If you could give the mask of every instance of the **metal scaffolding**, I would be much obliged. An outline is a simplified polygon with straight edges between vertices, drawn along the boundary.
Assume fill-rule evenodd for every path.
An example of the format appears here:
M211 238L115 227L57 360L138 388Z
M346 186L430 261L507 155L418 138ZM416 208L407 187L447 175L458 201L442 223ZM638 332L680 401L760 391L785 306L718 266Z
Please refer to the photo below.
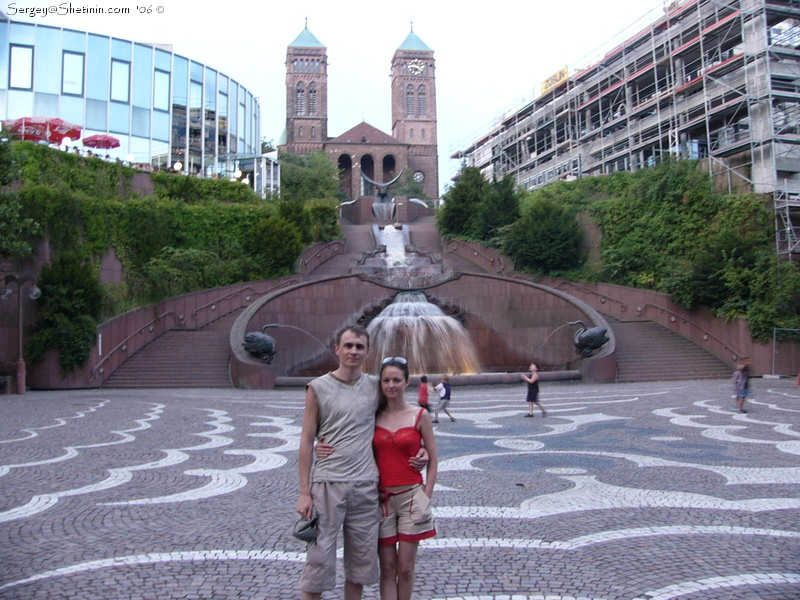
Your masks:
M779 254L800 254L798 235L800 220L800 0L686 0L670 4L652 23L624 40L597 62L566 77L498 123L494 129L455 155L490 176L512 175L522 187L531 190L556 180L634 170L654 164L663 155L703 160L717 189L773 195Z

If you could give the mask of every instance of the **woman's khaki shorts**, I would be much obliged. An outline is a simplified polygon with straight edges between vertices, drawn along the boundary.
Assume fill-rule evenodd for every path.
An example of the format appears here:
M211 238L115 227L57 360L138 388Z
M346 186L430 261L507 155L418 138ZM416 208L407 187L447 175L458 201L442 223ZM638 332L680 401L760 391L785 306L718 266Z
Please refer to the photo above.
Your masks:
M418 484L406 487L390 488L388 494L382 494L381 501L382 520L380 525L379 544L383 546L393 545L400 541L415 542L435 536L436 532L430 500L426 494L422 485Z

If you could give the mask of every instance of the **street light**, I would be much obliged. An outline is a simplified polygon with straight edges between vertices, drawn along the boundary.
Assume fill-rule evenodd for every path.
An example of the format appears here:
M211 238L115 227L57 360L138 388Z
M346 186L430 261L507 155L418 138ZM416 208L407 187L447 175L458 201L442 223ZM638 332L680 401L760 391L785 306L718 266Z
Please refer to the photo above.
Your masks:
M17 394L24 394L26 390L26 369L24 357L23 322L22 293L23 283L30 282L31 286L28 291L28 296L32 301L38 299L41 295L41 289L35 285L33 277L29 276L24 276L19 278L14 275L7 275L5 278L5 287L0 295L1 300L9 300L13 295L13 289L8 285L13 282L17 282L18 314L18 355L16 375Z

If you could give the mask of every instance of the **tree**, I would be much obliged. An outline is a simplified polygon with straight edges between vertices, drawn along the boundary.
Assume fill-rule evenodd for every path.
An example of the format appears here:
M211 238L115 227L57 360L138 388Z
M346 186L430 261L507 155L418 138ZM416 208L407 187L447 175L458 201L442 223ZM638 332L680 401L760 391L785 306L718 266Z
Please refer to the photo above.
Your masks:
M520 196L513 178L509 175L505 175L500 181L495 180L491 183L489 191L478 208L477 233L482 241L489 242L501 228L514 222L519 218L520 214L519 206Z
M340 193L339 188L338 172L334 164L322 151L306 156L287 154L281 154L281 196L283 200L298 201L304 204L311 200L315 200L337 205Z
M33 248L29 240L41 234L41 226L37 221L24 215L23 207L16 193L5 191L0 191L0 257L16 258L26 256L32 253ZM0 141L0 186L4 187L14 181L19 175L17 162L14 158L9 141Z
M438 226L441 234L447 236L456 236L468 238L476 238L479 227L477 223L479 207L489 193L489 185L477 167L466 167L462 170L457 183L443 196L444 204L438 215Z
M16 193L0 192L0 257L17 258L30 255L33 251L31 240L40 235L41 227L38 222L23 215L23 208Z
M512 258L517 268L531 270L542 273L553 273L565 271L579 266L581 261L580 248L583 236L578 223L569 209L547 198L537 198L525 207L520 218L500 232L499 239L502 250Z
M63 372L69 372L85 364L95 341L96 329L102 308L103 292L95 269L72 252L65 252L55 258L51 265L43 266L38 282L43 294L37 301L40 308L40 319L36 324L27 348L30 360L35 363L42 359L46 350L53 348L60 351L60 366Z
M392 196L404 196L408 198L413 198L422 199L428 201L432 200L424 192L424 187L422 183L414 180L412 171L407 169L403 174L400 180L391 189Z
M259 222L255 228L252 249L258 255L259 261L263 269L262 277L276 277L291 273L295 262L299 256L304 244L300 234L294 224L283 218L273 216Z
M262 137L260 142L260 146L261 154L266 154L275 150L274 144L273 140L266 140L266 138Z

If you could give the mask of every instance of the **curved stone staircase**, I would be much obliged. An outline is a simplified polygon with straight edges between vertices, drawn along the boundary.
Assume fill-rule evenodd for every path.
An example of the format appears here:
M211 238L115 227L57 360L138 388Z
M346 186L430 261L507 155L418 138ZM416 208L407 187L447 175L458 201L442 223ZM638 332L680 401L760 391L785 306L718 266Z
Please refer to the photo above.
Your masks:
M110 375L102 387L115 388L165 388L172 387L193 388L232 388L228 366L230 353L229 338L230 329L240 311L234 311L197 330L172 330L165 333L137 352Z
M229 345L230 328L238 315L237 310L200 329L169 331L140 350L117 369L105 382L104 387L231 387L228 365L230 352ZM726 365L698 346L652 322L621 322L606 316L615 334L617 343L618 382L632 382L689 379L727 378L731 373ZM346 252L323 264L311 275L320 277L350 273L363 255L374 248L370 225L344 225L347 247ZM409 226L412 246L425 252L441 252L441 242L433 217L417 221ZM459 271L481 270L473 264L462 264L457 260L450 266Z
M617 380L621 382L637 382L700 379L714 379L730 377L731 371L723 362L702 348L665 328L651 321L637 322L620 322L604 314L614 332L616 340Z

